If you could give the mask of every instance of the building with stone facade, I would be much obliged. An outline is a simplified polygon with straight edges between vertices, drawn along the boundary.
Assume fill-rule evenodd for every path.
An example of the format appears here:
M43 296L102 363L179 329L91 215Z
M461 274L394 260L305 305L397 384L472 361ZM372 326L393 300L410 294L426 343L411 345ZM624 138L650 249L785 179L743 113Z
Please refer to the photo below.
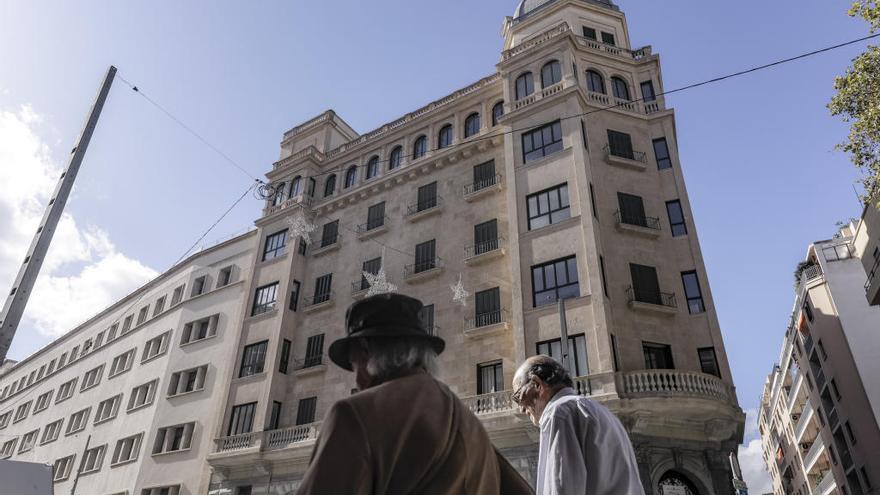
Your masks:
M877 419L877 401L880 394L878 367L880 352L876 329L880 321L880 308L870 306L865 298L865 271L856 246L866 244L853 234L864 228L851 225L842 229L834 239L815 242L809 246L804 262L799 265L794 308L790 324L786 332L778 363L768 377L762 398L759 422L765 461L772 478L775 494L825 495L834 493L856 495L873 492L880 474L880 459L876 454L880 441Z
M139 358L155 335L170 331L166 346L150 373L128 373L132 380L159 378L155 400L145 408L141 454L127 469L129 486L106 482L93 493L186 494L292 493L307 467L323 416L335 401L356 392L353 375L327 363L326 347L344 334L344 309L370 288L362 273L381 273L402 292L422 299L424 325L447 342L438 373L483 422L496 445L528 479L535 481L538 430L511 403L509 386L518 363L538 352L561 358L562 300L568 337L568 360L578 392L602 402L620 417L633 442L647 494L733 494L735 478L730 457L742 440L744 416L738 404L679 161L674 112L664 101L659 56L648 47L633 48L624 14L609 0L524 0L503 25L504 48L495 73L363 135L330 110L284 133L279 160L266 175L273 191L252 234L232 241L183 264L0 377L0 386L20 382L55 354L108 328L140 293L145 301L181 284L198 285L202 267L220 268L234 259L237 286L200 297L217 305L190 311L188 299L161 320L145 320L126 336ZM55 388L103 363L110 369L115 355L126 349L114 343L113 352L89 353L0 399L0 414L14 410L25 397ZM207 365L208 388L180 398L167 392L188 355L186 367ZM190 320L221 314L213 342L186 344ZM21 458L54 461L82 447L41 449ZM19 437L43 419L13 424L0 433ZM107 456L115 455L113 440L96 432L90 445L107 442ZM82 395L80 407L99 407L96 397ZM104 462L105 477L116 476L118 462ZM112 392L113 380L107 379L94 389ZM451 287L459 284L468 295L454 298ZM210 358L195 346L211 346Z

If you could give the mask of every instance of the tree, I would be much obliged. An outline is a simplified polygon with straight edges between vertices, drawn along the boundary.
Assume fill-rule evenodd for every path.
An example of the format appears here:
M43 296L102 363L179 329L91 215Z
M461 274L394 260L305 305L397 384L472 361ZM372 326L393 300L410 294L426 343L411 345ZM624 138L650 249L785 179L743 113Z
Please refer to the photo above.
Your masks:
M844 75L836 78L834 86L837 93L828 105L832 115L841 117L846 122L851 124L850 132L846 141L838 145L838 149L850 154L854 164L864 172L863 184L865 193L863 199L876 201L880 208L880 47L870 45L865 52L854 59ZM871 34L880 29L880 5L877 0L856 0L849 11L849 15L862 17L869 24Z

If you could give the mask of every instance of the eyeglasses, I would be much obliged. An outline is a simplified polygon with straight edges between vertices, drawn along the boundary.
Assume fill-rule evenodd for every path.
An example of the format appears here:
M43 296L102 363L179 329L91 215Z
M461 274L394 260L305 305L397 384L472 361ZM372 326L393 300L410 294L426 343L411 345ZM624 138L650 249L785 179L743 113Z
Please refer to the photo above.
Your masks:
M516 404L520 406L522 405L523 396L527 388L532 382L527 382L519 387L511 396L511 400Z

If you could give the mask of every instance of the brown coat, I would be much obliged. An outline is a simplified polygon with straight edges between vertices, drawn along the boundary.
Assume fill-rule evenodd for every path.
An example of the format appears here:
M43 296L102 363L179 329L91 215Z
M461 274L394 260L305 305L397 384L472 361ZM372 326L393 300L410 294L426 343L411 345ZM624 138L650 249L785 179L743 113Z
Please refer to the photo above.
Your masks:
M530 487L495 450L481 423L446 386L424 372L389 381L337 402L327 414L308 470L298 491L299 495L357 494L374 495L508 494L513 495L534 493Z

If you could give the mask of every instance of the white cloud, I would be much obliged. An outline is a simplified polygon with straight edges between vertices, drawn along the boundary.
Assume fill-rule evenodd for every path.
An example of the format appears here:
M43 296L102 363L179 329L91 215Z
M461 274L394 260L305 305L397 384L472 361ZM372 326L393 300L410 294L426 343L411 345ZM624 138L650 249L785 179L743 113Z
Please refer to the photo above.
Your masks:
M773 492L771 479L766 467L763 457L763 449L757 422L758 412L755 408L746 410L746 418L744 440L744 444L739 447L738 456L744 480L748 487L749 493L760 494Z
M22 331L36 330L48 336L57 336L69 330L155 276L157 272L118 251L106 232L94 225L80 226L71 214L65 212L60 221L26 310L16 338L23 338ZM11 287L62 170L52 161L49 147L38 133L43 118L29 106L23 104L17 112L0 109L0 289L5 290Z

